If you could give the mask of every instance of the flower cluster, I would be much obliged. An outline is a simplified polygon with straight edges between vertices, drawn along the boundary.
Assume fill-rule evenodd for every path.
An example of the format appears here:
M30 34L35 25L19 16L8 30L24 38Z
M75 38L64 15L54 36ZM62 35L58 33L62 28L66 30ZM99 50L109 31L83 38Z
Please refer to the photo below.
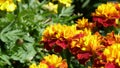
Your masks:
M5 10L9 12L14 11L16 9L16 5L14 4L13 0L0 0L0 10Z
M105 27L112 26L116 26L117 22L116 22L120 17L120 5L117 3L109 3L105 4L102 4L99 6L98 7L94 13L92 13L93 19L93 21L97 22L98 25L100 26L100 25Z
M63 57L60 57L54 54L46 56L45 56L43 60L41 60L41 61L37 66L34 62L33 64L28 67L30 68L68 68L68 66L65 60L63 59L61 58Z
M70 53L76 57L76 58L79 62L80 63L85 65L86 63L91 61L93 63L92 66L94 68L104 67L107 68L119 68L120 66L120 37L119 33L117 36L113 31L109 33L105 33L107 34L103 36L100 32L98 28L98 31L94 31L94 28L96 28L99 26L105 27L106 28L110 26L112 26L116 27L117 24L116 19L117 21L120 17L120 4L116 3L108 3L106 4L102 4L96 9L95 13L92 13L93 19L92 23L91 21L90 23L89 20L83 17L82 19L78 19L78 21L76 21L76 24L70 26L66 25L57 24L53 25L47 27L43 33L42 42L43 42L45 47L47 50L51 50L54 49L54 51L59 52L64 49L68 48Z
M120 48L120 35L115 35L114 32L110 32L112 33L108 33L107 36L103 37L102 41L104 45L104 48L98 58L95 58L94 62L95 60L94 65L96 67L103 67L106 66L104 67L109 68L109 66L112 66L112 68L119 68L120 66L120 58L119 60L120 56L119 54Z

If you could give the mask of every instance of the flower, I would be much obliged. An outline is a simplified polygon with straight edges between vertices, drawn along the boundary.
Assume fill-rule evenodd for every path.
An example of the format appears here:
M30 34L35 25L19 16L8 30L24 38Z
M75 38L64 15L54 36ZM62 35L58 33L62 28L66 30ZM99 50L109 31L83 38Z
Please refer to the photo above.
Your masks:
M78 19L77 24L77 25L79 28L83 28L87 26L88 26L88 19L87 19L83 17L82 19Z
M74 55L75 55L77 59L78 59L81 64L85 64L92 56L95 57L97 57L95 56L99 54L99 50L100 52L104 47L101 43L101 35L98 33L96 33L92 35L91 30L87 29L84 29L84 32L81 34L84 35L76 38L73 38L70 45L70 52Z
M120 43L120 35L119 34L115 34L112 30L112 32L108 33L107 34L104 38L103 36L102 42L104 45L104 46L108 47L106 46L110 46L115 43Z
M94 23L88 22L88 19L83 17L82 19L77 19L79 20L75 22L77 22L77 28L80 29L89 28L87 29L91 29L96 25Z
M106 3L108 4L103 4L99 5L95 12L96 13L92 13L93 19L93 21L97 22L99 24L104 26L105 27L112 26L116 26L116 19L120 18L120 11L117 9L116 4L117 3Z
M36 64L34 63L30 65L29 68L38 68Z
M38 65L37 66L34 62L33 64L28 67L30 68L68 68L68 66L65 60L63 59L61 59L63 58L54 54L46 56L45 56L43 60L42 59Z
M67 7L71 6L72 0L58 0L59 2L66 5L66 7Z
M21 2L21 0L16 0L19 2Z
M50 11L54 11L52 12L57 13L58 5L59 4L54 4L51 2L50 2L47 4L42 6L45 8L49 10Z
M14 11L16 9L16 5L14 4L12 0L7 0L5 1L1 1L0 4L0 10L5 10L9 12Z
M57 52L59 52L63 49L66 49L67 48L69 44L69 40L74 36L80 33L81 31L82 30L77 30L76 27L76 25L68 26L66 25L56 24L54 25L48 26L43 33L42 40L42 41L45 45L45 47L47 50L51 50L54 46L54 50Z
M106 48L105 49L103 52L103 54L106 58L107 63L114 63L120 67L120 44L119 43L115 43L113 44L110 46L109 46Z

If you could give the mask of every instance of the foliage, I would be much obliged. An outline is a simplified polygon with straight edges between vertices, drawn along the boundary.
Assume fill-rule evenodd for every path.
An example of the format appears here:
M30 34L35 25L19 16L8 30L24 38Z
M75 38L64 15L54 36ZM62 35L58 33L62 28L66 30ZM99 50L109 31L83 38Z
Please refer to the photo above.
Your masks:
M50 38L50 40L54 40L52 42L56 39L58 43L54 45L50 48L55 48L55 46L59 45L64 48L64 44L66 41L67 39L67 42L72 43L69 41L79 39L79 38L83 34L77 35L76 34L79 34L76 32L80 32L82 31L77 31L77 28L84 29L82 28L86 27L92 30L93 32L90 33L93 34L89 36L89 38L93 38L95 37L94 33L98 31L102 36L105 40L107 38L106 35L109 36L108 32L114 31L116 35L117 34L120 33L120 29L119 28L120 26L119 21L120 23L119 19L116 20L118 28L113 27L115 26L105 27L104 26L96 27L96 22L98 21L94 20L91 25L91 22L89 22L89 25L88 22L89 21L92 21L92 17L91 13L94 12L95 12L95 10L99 5L103 3L107 3L107 0L94 0L96 1L88 0L67 0L72 2L67 3L65 2L63 3L58 0L11 0L10 4L9 5L14 3L14 9L9 11L7 11L6 5L3 5L5 9L3 11L1 8L1 3L6 3L1 1L0 2L0 68L29 68L29 66L33 63L39 64L42 59L43 62L43 58L47 55L51 54L55 54L60 56L64 59L66 59L65 62L67 62L68 66L68 68L87 68L88 66L92 66L93 62L92 61L88 61L85 66L81 63L80 62L80 58L78 61L78 57L76 58L77 53L72 53L72 48L70 49L66 45L66 48L61 50L61 52L56 52L52 49L53 50L47 50L47 48L45 46L45 42L49 42L49 45L52 43L47 40L47 41L43 39L44 34L48 35L48 37L44 37L47 38L51 37ZM55 33L59 35L59 33L64 34L64 33L68 36L70 36L70 40L65 36L61 35L63 36L59 39L53 34L53 37L51 33L49 37L49 33L52 32L52 29L54 30L53 33ZM55 9L51 10L53 6L54 8L56 4L58 6L56 10L58 12L54 12ZM89 19L87 20L83 18L84 20L85 21L79 20L81 17L85 17ZM49 32L46 31L46 33L44 32L51 24L51 26L48 30ZM56 24L56 26L59 22L58 28L57 28L52 25ZM75 34L74 36L78 38L71 39L73 38L71 34ZM86 35L89 33L89 29L88 32L87 29L85 33L85 31L82 32L87 34ZM53 3L53 5L51 7L49 4L49 2ZM66 6L66 4L70 4L70 6ZM46 7L44 6L49 5L50 7ZM84 25L85 22L87 21L87 26L86 24ZM84 39L84 41L88 40L89 39ZM93 58L90 58L90 60L93 60ZM93 44L97 44L98 41L95 43ZM78 22L83 22L82 24ZM56 28L56 32L54 28ZM112 20L114 18L113 16ZM78 19L78 21L76 21L77 19ZM97 41L98 39L98 38L96 39ZM82 27L80 26L83 25ZM7 1L9 0L5 0ZM16 8L15 6L16 4ZM72 29L71 27L72 25ZM54 39L53 38L54 35ZM62 41L62 45L61 43Z

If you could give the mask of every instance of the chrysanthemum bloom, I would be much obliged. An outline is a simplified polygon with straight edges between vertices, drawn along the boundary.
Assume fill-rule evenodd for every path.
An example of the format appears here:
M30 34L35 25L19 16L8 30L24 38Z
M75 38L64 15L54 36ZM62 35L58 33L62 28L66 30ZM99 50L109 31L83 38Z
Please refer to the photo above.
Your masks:
M115 66L119 66L120 68L120 43L115 43L113 44L110 46L109 46L106 48L105 49L103 52L103 56L104 55L106 60L106 64L107 64L109 65L107 66L112 65L107 63L113 63L112 67L113 65L114 67L115 68Z
M79 20L75 22L77 22L77 28L80 29L88 28L91 29L96 26L94 25L96 24L89 22L88 23L88 19L83 17L82 19L77 19Z
M75 39L72 39L70 46L71 46L70 50L72 54L74 54L76 56L80 63L84 64L89 60L91 56L94 56L95 57L103 47L103 45L101 45L101 36L97 33L93 35L92 36L90 31L86 31L89 33L84 35L84 32L83 35L83 36L80 37Z
M67 48L69 39L73 37L75 35L79 34L80 32L81 31L76 29L76 25L68 26L66 25L56 24L54 25L48 26L43 33L42 42L43 42L46 49L49 50L53 49L57 52L59 52L63 49L66 49Z
M66 7L67 7L71 6L72 0L58 0L59 2L66 5Z
M43 5L43 8L50 10L48 11L54 11L52 12L57 13L58 4L55 4L51 2L50 2L47 4Z
M2 0L4 1L0 1L0 10L5 10L9 12L14 11L16 9L16 5L14 4L13 0Z
M93 67L98 68L98 67L111 68L120 68L120 43L115 43L117 42L114 43L109 46L106 47L106 49L105 47L101 53L101 55L100 55L96 58L95 58L94 62Z
M120 43L120 35L119 34L117 35L113 33L115 32L109 32L111 33L107 33L107 35L102 38L102 44L103 42L104 46L108 47L106 46L110 46L115 43Z
M68 68L68 66L65 60L63 59L61 59L63 58L54 54L46 56L45 56L43 60L40 60L42 61L38 64L40 65L37 65L34 63L28 67L31 68Z
M105 4L102 4L99 6L98 7L95 12L96 13L92 13L93 19L93 21L97 22L98 26L101 25L105 27L112 26L116 26L116 19L120 18L120 12L115 5L115 3L109 3Z

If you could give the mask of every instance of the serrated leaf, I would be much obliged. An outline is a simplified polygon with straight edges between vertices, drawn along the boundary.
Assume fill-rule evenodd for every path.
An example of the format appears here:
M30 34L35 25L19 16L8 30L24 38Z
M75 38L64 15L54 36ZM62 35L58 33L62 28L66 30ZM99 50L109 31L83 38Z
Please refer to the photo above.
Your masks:
M13 52L11 57L14 60L20 61L21 63L24 63L32 60L36 53L36 52L33 45L34 45L34 41L33 38L29 38L29 36L28 36L28 39L26 39L26 42L22 46L14 48L17 49ZM27 38L27 37L26 37ZM31 39L31 40L30 40ZM32 40L33 40L33 41Z
M5 42L12 40L16 40L20 37L18 36L25 34L20 30L15 30L9 31L9 29L6 29L6 30L0 33L0 39Z
M6 55L2 54L0 57L0 59L4 61L6 64L11 65L10 60L9 62L9 57Z
M67 8L63 7L60 14L59 13L59 17L64 16L70 16L72 14L74 6L72 6Z

